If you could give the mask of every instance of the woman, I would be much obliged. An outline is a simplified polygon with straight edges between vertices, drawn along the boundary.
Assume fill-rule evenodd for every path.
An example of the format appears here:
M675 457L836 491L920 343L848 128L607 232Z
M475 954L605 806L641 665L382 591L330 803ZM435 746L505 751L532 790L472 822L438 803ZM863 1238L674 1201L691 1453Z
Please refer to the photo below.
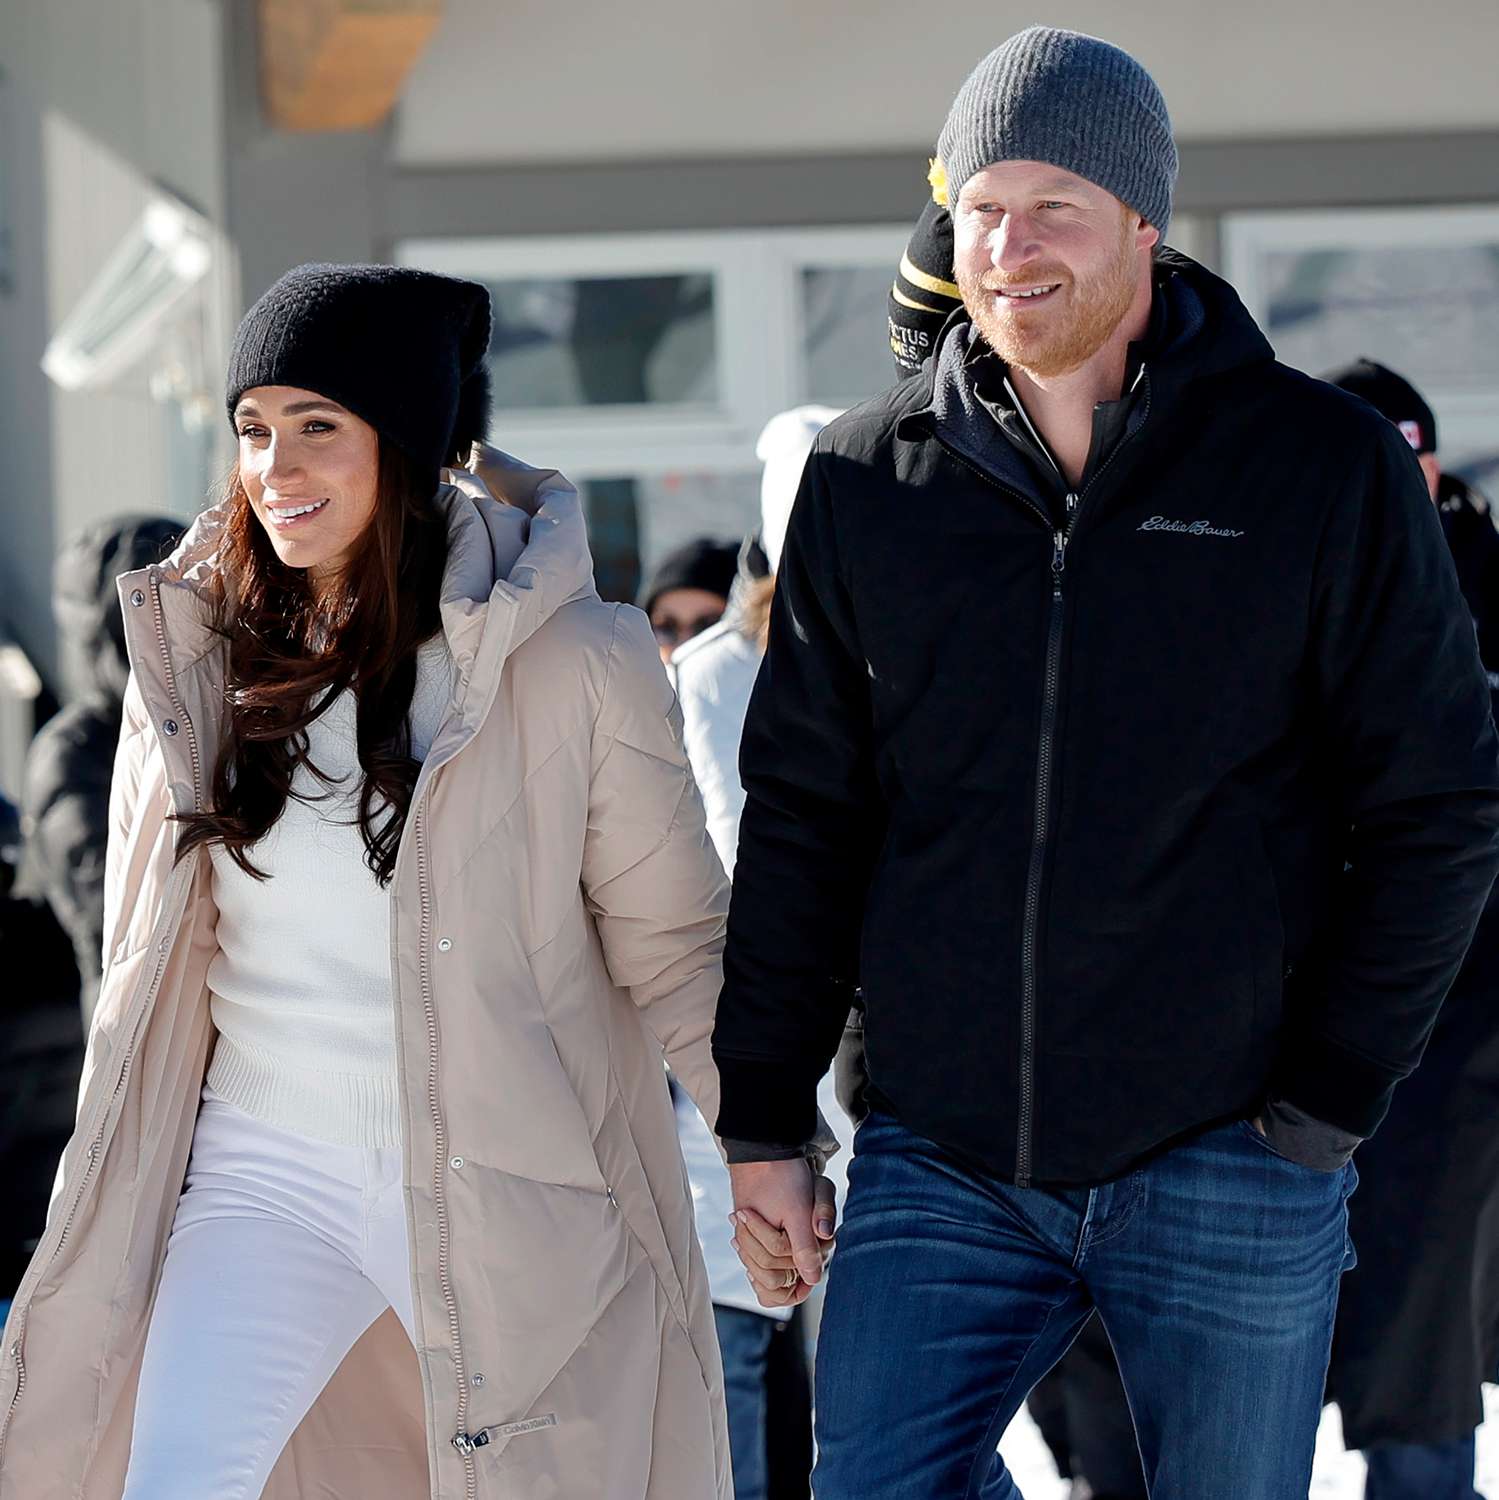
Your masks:
M727 895L679 739L673 700L643 616L597 598L577 495L560 477L476 448L487 414L488 297L479 286L403 269L303 266L272 288L240 325L228 381L239 459L226 501L199 519L169 563L121 579L133 676L112 797L104 973L74 1140L65 1154L48 1226L7 1323L0 1405L0 1495L4 1500L463 1496L729 1500L720 1362L661 1055L711 1118L718 1091L708 1052Z

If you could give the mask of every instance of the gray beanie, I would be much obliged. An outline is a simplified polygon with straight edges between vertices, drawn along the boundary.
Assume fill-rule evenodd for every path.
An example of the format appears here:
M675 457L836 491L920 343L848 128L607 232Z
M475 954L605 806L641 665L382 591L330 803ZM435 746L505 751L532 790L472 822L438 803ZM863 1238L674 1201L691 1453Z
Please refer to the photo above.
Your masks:
M957 94L938 142L938 155L946 174L948 206L955 206L960 189L969 178L996 161L1025 160L1051 163L1106 189L1165 234L1170 218L1178 155L1165 102L1151 75L1129 54L1105 41L1071 31L1035 26L1014 35L979 62Z

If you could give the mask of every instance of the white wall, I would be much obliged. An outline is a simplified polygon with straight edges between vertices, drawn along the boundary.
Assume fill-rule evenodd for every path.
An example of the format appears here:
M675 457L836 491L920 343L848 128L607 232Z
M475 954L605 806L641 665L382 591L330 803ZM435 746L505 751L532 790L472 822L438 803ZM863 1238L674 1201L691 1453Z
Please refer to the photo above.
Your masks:
M3 72L2 212L14 242L14 285L0 297L0 444L6 459L0 478L0 519L7 541L0 553L0 624L12 630L46 677L56 679L57 656L51 618L50 583L52 556L72 532L111 513L163 510L168 468L166 411L150 398L144 364L101 391L61 392L45 379L38 364L48 339L145 205L156 182L221 221L223 211L221 10L214 0L5 0L0 5L0 68Z
M1144 0L1073 0L1056 8L1005 0L949 0L939 8L897 0L865 0L851 5L789 0L636 0L624 6L611 0L448 0L443 24L409 82L399 120L395 154L406 165L853 152L919 147L933 140L954 90L979 55L1036 18L1105 36L1139 56L1158 78L1182 140L1480 129L1499 127L1499 2L1490 0Z

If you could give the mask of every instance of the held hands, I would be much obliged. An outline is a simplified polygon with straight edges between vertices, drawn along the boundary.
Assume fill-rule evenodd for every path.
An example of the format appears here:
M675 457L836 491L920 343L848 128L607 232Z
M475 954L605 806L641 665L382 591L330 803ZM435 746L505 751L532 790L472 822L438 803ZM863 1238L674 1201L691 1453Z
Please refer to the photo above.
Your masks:
M730 1169L736 1211L730 1220L735 1232L734 1245L759 1303L768 1308L800 1305L820 1280L832 1248L835 1228L834 1189L829 1178L815 1175L805 1159L735 1164Z

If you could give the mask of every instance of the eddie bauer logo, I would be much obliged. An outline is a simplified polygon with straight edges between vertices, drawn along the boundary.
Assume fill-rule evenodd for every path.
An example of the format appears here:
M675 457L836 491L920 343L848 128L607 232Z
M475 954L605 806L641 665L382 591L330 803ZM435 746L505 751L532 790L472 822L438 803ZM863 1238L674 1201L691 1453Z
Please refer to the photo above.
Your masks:
M1137 529L1143 532L1167 532L1195 536L1204 536L1234 539L1245 535L1244 531L1215 527L1205 520L1188 522L1155 516L1140 525Z

